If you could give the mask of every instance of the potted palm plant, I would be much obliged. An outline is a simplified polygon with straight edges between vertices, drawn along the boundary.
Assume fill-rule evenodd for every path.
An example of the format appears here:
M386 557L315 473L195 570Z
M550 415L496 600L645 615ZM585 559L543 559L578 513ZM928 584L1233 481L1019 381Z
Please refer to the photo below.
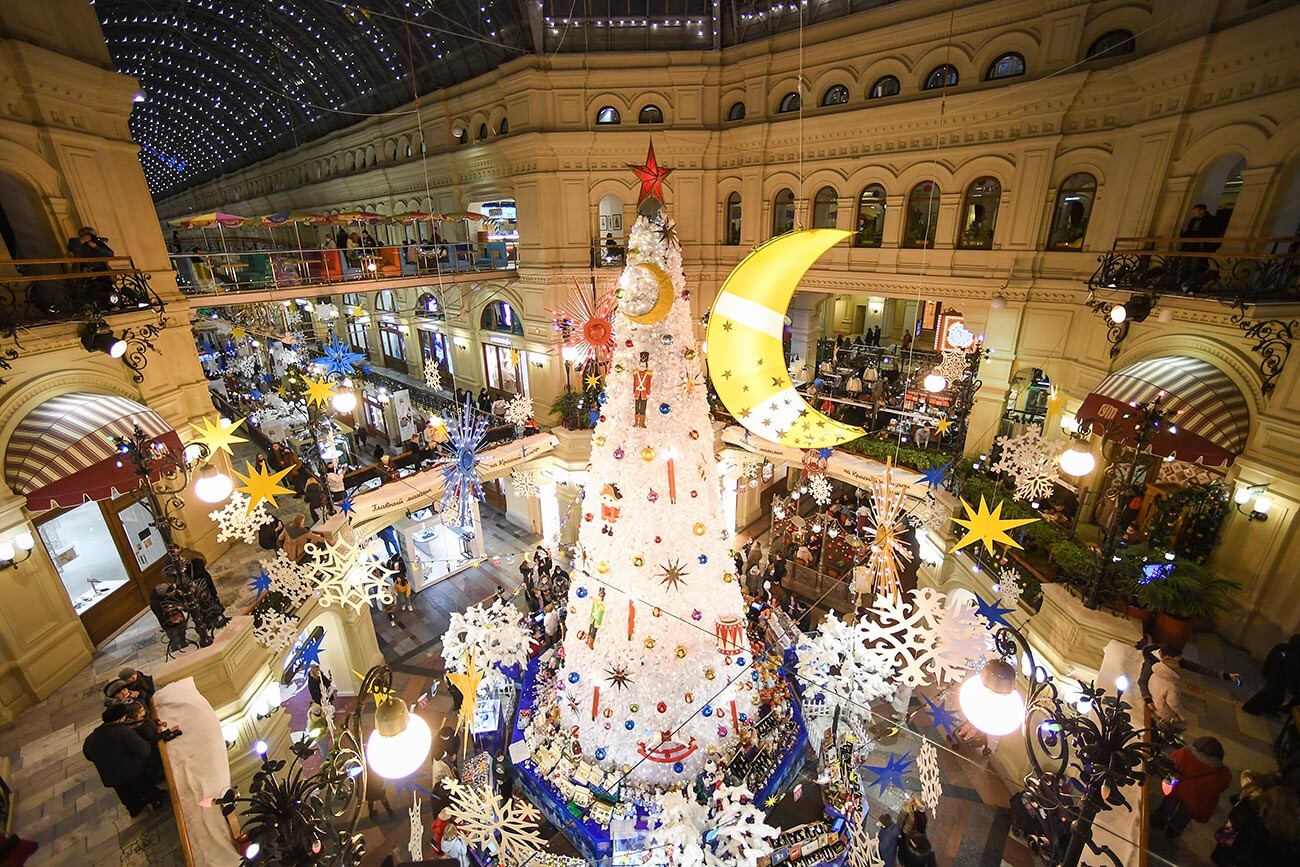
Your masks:
M1236 582L1222 578L1190 562L1183 561L1176 564L1167 576L1154 575L1138 584L1136 595L1140 606L1156 612L1152 631L1154 641L1183 648L1199 624L1211 624L1241 585Z

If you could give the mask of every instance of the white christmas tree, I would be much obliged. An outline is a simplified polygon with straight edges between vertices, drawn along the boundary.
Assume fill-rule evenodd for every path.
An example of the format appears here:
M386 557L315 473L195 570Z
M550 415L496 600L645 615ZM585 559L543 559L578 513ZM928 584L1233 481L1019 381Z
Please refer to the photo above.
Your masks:
M721 521L721 496L705 389L699 387L700 367L679 251L670 226L639 218L628 236L626 268L619 280L619 308L613 319L615 346L592 442L591 464L570 591L564 667L558 678L563 732L576 731L584 756L600 755L605 768L625 770L630 780L668 786L695 778L709 749L735 740L734 719L753 710L757 693L739 691L740 680L749 681L750 650L744 633L743 600Z

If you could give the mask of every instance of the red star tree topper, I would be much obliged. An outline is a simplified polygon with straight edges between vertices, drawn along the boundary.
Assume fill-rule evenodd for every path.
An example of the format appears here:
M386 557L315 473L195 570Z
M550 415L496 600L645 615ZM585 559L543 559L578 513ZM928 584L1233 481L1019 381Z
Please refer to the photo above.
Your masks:
M638 208L645 199L652 196L662 203L664 202L662 183L674 169L661 167L657 162L652 142L651 140L646 161L643 165L627 164L635 173L640 181L641 187L637 202Z

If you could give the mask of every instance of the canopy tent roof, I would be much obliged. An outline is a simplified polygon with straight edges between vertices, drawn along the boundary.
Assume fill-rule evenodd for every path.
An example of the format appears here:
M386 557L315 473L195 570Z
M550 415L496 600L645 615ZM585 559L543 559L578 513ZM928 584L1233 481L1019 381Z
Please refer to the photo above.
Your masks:
M30 511L42 511L56 507L72 507L87 501L107 499L138 487L140 480L132 467L119 459L111 437L131 435L136 425L152 440L159 441L178 450L182 448L178 435L161 417L148 408L126 398L102 394L72 393L50 398L27 414L13 432L5 456L5 480L15 493L26 496Z
M1107 376L1084 401L1076 415L1079 422L1092 421L1101 426L1109 425L1107 438L1134 444L1134 425L1125 422L1124 415L1136 405L1147 403L1163 393L1162 407L1173 415L1172 428L1155 434L1149 449L1157 455L1210 465L1230 465L1244 449L1248 438L1250 417L1247 400L1235 383L1220 369L1205 360L1181 356L1166 356L1138 362Z

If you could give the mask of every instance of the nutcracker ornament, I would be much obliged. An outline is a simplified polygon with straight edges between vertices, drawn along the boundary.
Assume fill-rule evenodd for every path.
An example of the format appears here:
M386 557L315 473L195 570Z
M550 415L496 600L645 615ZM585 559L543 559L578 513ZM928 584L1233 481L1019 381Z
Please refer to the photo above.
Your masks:
M643 351L639 353L640 369L634 370L632 376L632 387L635 404L635 414L634 427L646 428L646 411L654 373L649 368L649 352Z

